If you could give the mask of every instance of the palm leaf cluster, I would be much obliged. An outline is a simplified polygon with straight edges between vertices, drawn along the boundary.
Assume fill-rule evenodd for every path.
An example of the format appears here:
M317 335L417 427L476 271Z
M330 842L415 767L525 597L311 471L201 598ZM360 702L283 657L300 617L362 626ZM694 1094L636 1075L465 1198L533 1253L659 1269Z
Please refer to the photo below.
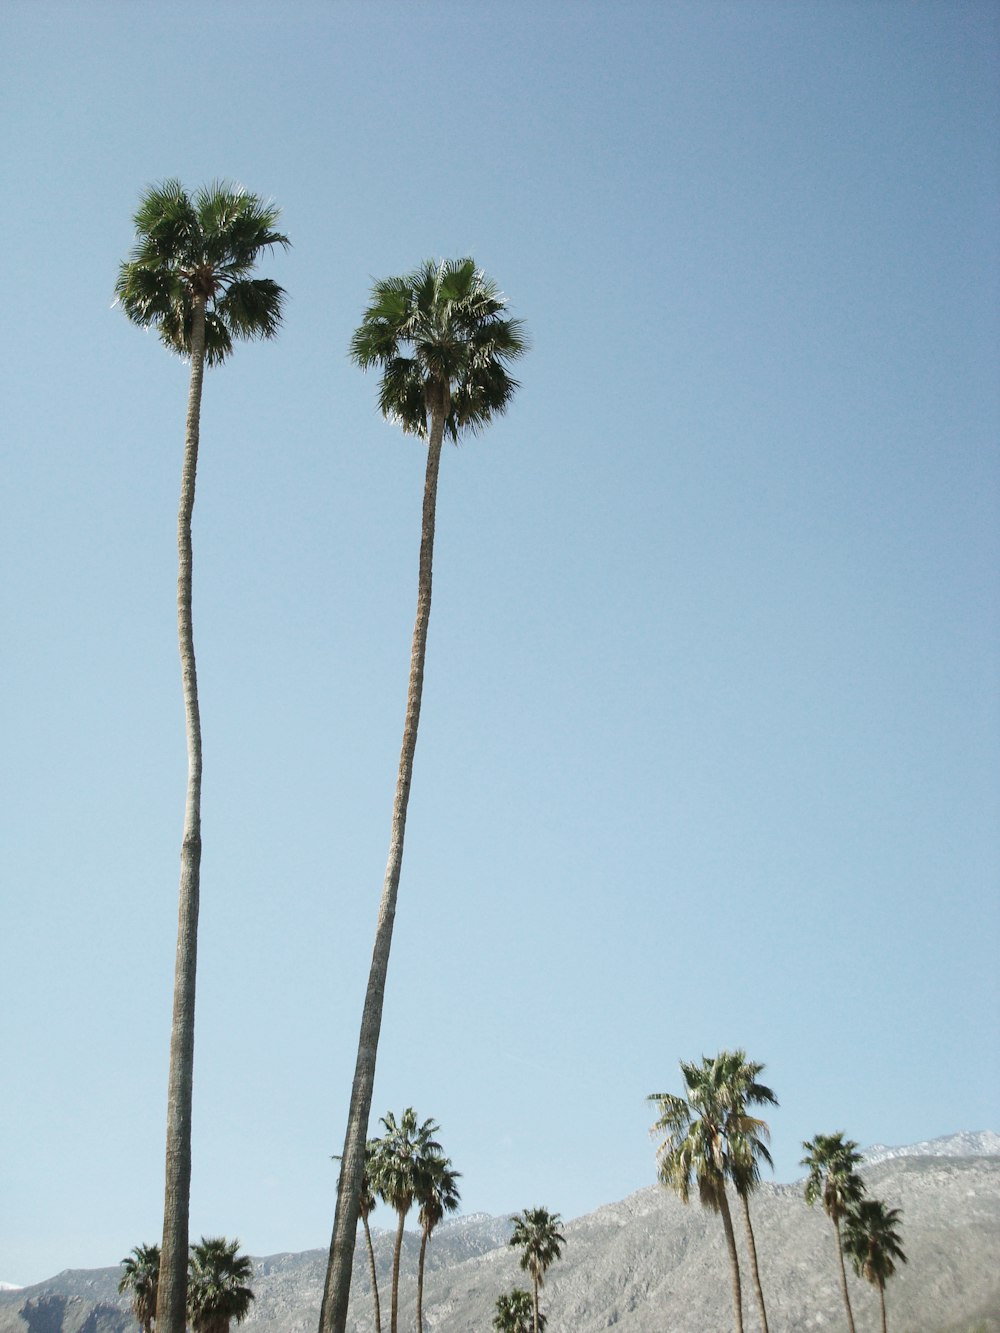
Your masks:
M274 337L280 324L284 292L271 278L250 278L262 253L275 246L288 247L288 237L275 229L281 210L238 186L219 181L190 195L177 180L169 180L147 190L134 217L136 240L129 258L121 265L115 288L116 297L128 319L142 327L156 327L164 346L187 358L194 351L195 313L199 305L205 310L205 359L210 366L220 364L232 353L234 341Z
M200 1242L191 1246L188 1259L187 1316L192 1333L228 1333L232 1323L241 1324L248 1314L254 1297L250 1284L252 1276L252 1261L248 1256L239 1254L239 1240L203 1237ZM122 1262L123 1272L118 1285L118 1292L131 1294L133 1312L144 1333L151 1333L156 1321L156 1309L160 1270L160 1247L155 1245L136 1246Z

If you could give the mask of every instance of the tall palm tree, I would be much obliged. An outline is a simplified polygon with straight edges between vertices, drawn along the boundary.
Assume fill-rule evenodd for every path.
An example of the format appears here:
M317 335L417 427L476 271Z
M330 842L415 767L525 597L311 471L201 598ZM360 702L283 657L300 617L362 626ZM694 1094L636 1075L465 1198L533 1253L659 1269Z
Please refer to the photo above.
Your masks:
M666 1093L653 1094L647 1099L657 1104L659 1116L650 1133L665 1136L657 1150L658 1176L661 1183L674 1189L685 1204L689 1202L692 1185L696 1186L701 1204L721 1214L730 1264L735 1333L743 1333L742 1292L739 1263L726 1186L728 1156L724 1125L725 1109L719 1098L719 1081L722 1071L713 1061L703 1058L701 1065L679 1062L687 1091L684 1097Z
M847 1213L844 1229L844 1248L852 1260L856 1272L877 1288L880 1300L881 1322L882 1333L887 1333L887 1320L885 1298L885 1286L888 1279L895 1274L897 1262L906 1263L907 1259L902 1249L899 1228L901 1224L901 1209L887 1207L882 1201L874 1199L862 1199Z
M440 1145L433 1137L439 1127L431 1118L419 1123L414 1108L407 1108L398 1121L390 1111L381 1121L386 1133L377 1142L373 1180L381 1196L397 1213L397 1227L393 1257L390 1318L390 1333L398 1333L398 1289L405 1220L417 1196L420 1180L429 1158L440 1156Z
M176 962L169 1064L162 1258L156 1317L159 1333L185 1333L197 935L200 890L202 745L192 620L192 525L200 431L200 414L204 367L223 363L237 339L272 338L280 325L283 291L273 280L250 278L259 256L276 245L288 246L288 239L275 229L280 210L237 187L216 183L190 196L176 180L147 189L134 216L136 241L128 260L121 265L115 288L117 302L132 323L158 329L162 343L191 362L178 523L177 616L187 743L188 772L181 854Z
M559 1213L551 1213L544 1208L526 1209L510 1219L514 1225L514 1231L509 1241L509 1245L522 1251L519 1262L522 1269L530 1273L533 1285L532 1297L533 1333L540 1333L542 1325L539 1309L539 1290L543 1285L545 1272L561 1255L561 1248L566 1239L559 1232L561 1221Z
M847 1314L849 1333L856 1333L847 1284L841 1225L851 1209L860 1203L865 1191L864 1183L856 1172L863 1160L856 1142L845 1139L842 1131L829 1135L816 1135L813 1140L802 1142L807 1155L800 1162L809 1172L805 1186L805 1200L811 1206L820 1200L835 1229L841 1288Z
M722 1110L722 1126L726 1144L726 1169L739 1198L744 1221L753 1282L763 1333L769 1333L765 1302L760 1278L755 1238L750 1215L749 1197L759 1184L761 1163L774 1167L768 1146L770 1130L766 1122L749 1114L749 1107L779 1104L773 1090L759 1081L765 1064L748 1060L743 1049L720 1052L714 1062L714 1075L710 1082Z
M376 1264L369 1219L376 1206L377 1189L375 1183L379 1167L378 1152L381 1141L372 1137L366 1142L365 1164L359 1200L359 1215L365 1235L373 1302L373 1309L376 1333L381 1333L381 1314ZM334 1155L333 1160L342 1161L341 1155Z
M416 1315L417 1333L422 1333L422 1304L426 1249L434 1228L442 1221L445 1215L456 1211L461 1201L457 1183L461 1175L452 1168L450 1160L438 1155L429 1155L418 1162L415 1198L419 1208L418 1214L421 1227L421 1241L419 1254L416 1305Z
M124 1271L117 1287L120 1294L130 1293L132 1298L132 1310L144 1333L151 1333L155 1319L160 1260L160 1249L156 1244L136 1246L122 1262Z
M353 1248L389 956L402 861L406 818L421 704L432 587L432 569L438 476L444 436L457 441L464 432L476 433L507 408L517 387L508 367L526 348L521 322L506 316L506 300L470 259L424 264L413 273L374 283L371 302L351 343L351 356L362 369L380 369L379 407L401 430L427 441L417 596L403 737L392 813L390 843L362 1018L320 1324L321 1333L345 1333L350 1286Z
M496 1333L532 1333L533 1322L533 1310L532 1293L516 1287L511 1293L498 1296L496 1303L496 1312L492 1327ZM539 1313L538 1320L539 1333L543 1333L547 1320L544 1314Z
M248 1284L252 1277L252 1260L247 1256L238 1254L239 1240L229 1241L222 1237L203 1239L191 1247L189 1259L188 1310L192 1333L229 1333L231 1322L242 1323L249 1312L254 1296Z

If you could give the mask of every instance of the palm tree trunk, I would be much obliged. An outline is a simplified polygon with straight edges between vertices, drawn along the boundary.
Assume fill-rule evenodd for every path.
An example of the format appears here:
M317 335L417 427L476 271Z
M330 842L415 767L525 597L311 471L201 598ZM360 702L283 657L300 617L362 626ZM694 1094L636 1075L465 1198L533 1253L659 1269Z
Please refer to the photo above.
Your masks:
M402 860L407 809L420 712L432 588L432 568L437 488L446 411L443 394L432 415L425 479L419 564L417 608L412 642L409 683L400 760L392 816L389 853L377 923L369 979L363 1011L328 1266L319 1324L320 1333L345 1333L350 1291L352 1261L386 979Z
M158 1333L185 1333L191 1157L191 1136L198 914L200 894L202 747L192 620L192 525L199 442L200 411L205 355L205 298L195 298L193 309L192 354L178 523L179 562L177 592L178 631L187 740L188 776L181 854L177 936L168 1087L164 1215L156 1315Z
M533 1282L533 1333L539 1333L539 1284L537 1275L533 1272L532 1276Z
M881 1322L881 1333L887 1333L887 1318L885 1298L885 1288L883 1282L879 1282L878 1287L880 1300Z
M742 1207L751 1266L752 1277L758 1306L760 1314L762 1333L769 1333L764 1297L759 1273L755 1239L750 1215L748 1194L738 1191Z
M405 1213L400 1210L394 1249L391 1288L391 1302L390 1325L391 1333L397 1333L398 1317L398 1296L399 1276L401 1264L401 1253L404 1231Z
M850 1303L844 1259L839 1220L834 1218L840 1274L841 1288L847 1314L849 1333L855 1333L855 1327Z
M418 1274L416 1300L416 1325L417 1333L423 1333L422 1326L422 1304L425 1258L428 1236L425 1228L422 1233L418 1265Z
M376 1333L381 1333L381 1322L380 1307L374 1251L367 1214L362 1213L361 1218L365 1234L368 1255L373 1301L375 1325Z
M731 1282L734 1313L734 1323L735 1333L743 1333L742 1302L742 1295L738 1257L732 1220L727 1195L724 1186L719 1196L720 1207L731 1266Z

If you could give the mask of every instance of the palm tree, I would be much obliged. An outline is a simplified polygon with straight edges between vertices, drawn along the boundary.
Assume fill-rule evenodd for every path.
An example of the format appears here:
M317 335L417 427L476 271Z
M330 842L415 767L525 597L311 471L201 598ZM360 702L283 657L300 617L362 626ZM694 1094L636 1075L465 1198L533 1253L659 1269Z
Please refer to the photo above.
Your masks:
M191 1133L197 934L200 889L202 746L192 621L192 523L199 442L201 397L205 365L221 364L232 351L234 340L273 337L280 323L283 291L274 281L249 277L261 253L289 241L274 228L280 211L240 188L216 183L190 197L178 182L171 180L147 190L134 217L137 238L129 259L121 265L115 288L116 300L131 321L142 327L156 327L166 347L191 361L178 524L179 571L177 593L178 628L187 742L188 773L181 855L177 943L169 1065L162 1258L156 1317L159 1333L184 1333L185 1321L191 1157Z
M398 1288L405 1219L417 1195L420 1181L428 1158L440 1155L440 1146L433 1137L439 1126L430 1118L419 1124L414 1108L406 1108L398 1122L390 1111L381 1121L386 1133L376 1142L373 1181L380 1195L397 1213L397 1227L393 1257L390 1322L391 1333L397 1333L398 1317Z
M118 1285L119 1294L131 1293L133 1313L144 1333L151 1333L155 1319L160 1260L160 1247L154 1244L136 1246L122 1262L124 1271Z
M351 356L361 368L382 370L378 404L383 414L407 432L427 441L416 613L411 652L408 693L396 789L393 804L389 850L362 1018L320 1324L321 1333L345 1333L358 1207L389 956L402 861L407 810L421 704L432 587L432 568L438 474L445 434L457 442L463 432L476 433L507 408L517 387L507 368L526 348L521 322L506 317L506 300L470 259L425 264L411 274L375 282L369 307L351 342Z
M719 1083L723 1069L704 1057L700 1065L679 1062L686 1087L686 1097L663 1093L650 1095L648 1099L657 1104L660 1116L649 1132L665 1137L657 1150L658 1176L661 1183L674 1189L685 1204L689 1203L692 1184L696 1185L701 1204L721 1214L730 1263L735 1333L743 1333L742 1292L738 1257L726 1186L728 1156L724 1125L726 1110L719 1097Z
M765 1303L758 1265L757 1253L749 1206L749 1196L759 1185L761 1161L773 1168L773 1163L768 1146L770 1131L765 1121L749 1115L748 1107L778 1104L774 1091L758 1080L765 1067L762 1063L749 1061L741 1048L735 1051L722 1051L715 1059L711 1083L723 1111L722 1125L726 1143L726 1168L741 1204L756 1298L760 1314L762 1333L769 1333Z
M252 1260L247 1256L238 1254L239 1240L228 1241L223 1237L203 1239L191 1247L189 1260L188 1311L192 1333L228 1333L233 1319L238 1325L247 1317L254 1295L248 1284L252 1276Z
M373 1308L376 1333L381 1333L381 1315L376 1264L369 1219L376 1206L376 1188L374 1183L378 1169L378 1151L381 1140L372 1138L367 1141L366 1147L365 1164L359 1203L359 1215L365 1235L373 1302ZM338 1155L334 1155L333 1160L339 1161L343 1159Z
M519 1262L522 1269L530 1273L533 1285L532 1297L533 1333L540 1333L542 1326L538 1300L539 1290L543 1286L545 1272L561 1254L561 1248L565 1241L558 1229L562 1222L558 1213L550 1213L544 1208L524 1209L519 1215L510 1219L514 1225L514 1231L509 1242L509 1246L523 1250Z
M887 1207L882 1201L874 1199L861 1199L846 1215L844 1231L844 1248L852 1260L856 1272L879 1290L882 1333L887 1333L885 1287L887 1280L896 1272L896 1262L907 1263L907 1258L902 1249L899 1228L901 1224L901 1209Z
M493 1322L494 1333L532 1333L533 1305L531 1292L516 1287L511 1293L498 1296L496 1303L496 1313ZM539 1313L538 1320L539 1333L543 1332L547 1320L544 1314Z
M805 1199L810 1206L820 1199L835 1228L841 1288L847 1314L849 1333L856 1333L849 1297L844 1259L841 1224L852 1208L859 1204L864 1194L865 1187L856 1169L863 1161L856 1142L844 1138L843 1131L828 1135L818 1135L811 1141L802 1142L807 1154L800 1163L810 1171L805 1184Z
M421 1242L419 1254L416 1306L417 1333L422 1333L422 1303L426 1248L433 1230L446 1214L456 1211L461 1200L457 1184L460 1174L452 1169L450 1160L441 1156L430 1155L418 1162L415 1197L419 1207L419 1219L421 1226Z

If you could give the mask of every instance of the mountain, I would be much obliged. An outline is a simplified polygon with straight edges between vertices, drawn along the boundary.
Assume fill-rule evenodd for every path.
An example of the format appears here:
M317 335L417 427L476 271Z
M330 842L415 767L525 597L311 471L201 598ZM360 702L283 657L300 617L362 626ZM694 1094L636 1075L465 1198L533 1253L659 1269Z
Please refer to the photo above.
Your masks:
M715 1333L732 1325L727 1262L721 1221L695 1204L685 1208L673 1194L656 1185L566 1224L564 1256L548 1273L542 1295L550 1333L594 1333L611 1327L620 1333ZM886 1288L892 1333L1000 1333L1000 1136L965 1134L905 1148L873 1147L863 1172L871 1194L902 1210L904 1248L910 1261ZM810 1333L843 1323L832 1228L821 1208L806 1207L800 1184L762 1184L753 1201L754 1225L770 1324L774 1333ZM496 1296L526 1282L508 1245L509 1220L479 1214L442 1223L429 1245L425 1300L426 1333L490 1333ZM135 1333L125 1300L116 1294L120 1267L68 1271L34 1287L0 1293L0 1333ZM249 1333L315 1333L327 1259L325 1249L296 1254L278 1254L255 1260L255 1305L243 1328ZM358 1247L349 1333L367 1333L373 1326L366 1258ZM400 1317L407 1331L412 1325L418 1236L406 1234ZM878 1326L878 1301L873 1289L850 1275L858 1333L873 1333ZM387 1286L393 1235L373 1233L381 1288ZM747 1282L744 1305L748 1331L758 1327Z

